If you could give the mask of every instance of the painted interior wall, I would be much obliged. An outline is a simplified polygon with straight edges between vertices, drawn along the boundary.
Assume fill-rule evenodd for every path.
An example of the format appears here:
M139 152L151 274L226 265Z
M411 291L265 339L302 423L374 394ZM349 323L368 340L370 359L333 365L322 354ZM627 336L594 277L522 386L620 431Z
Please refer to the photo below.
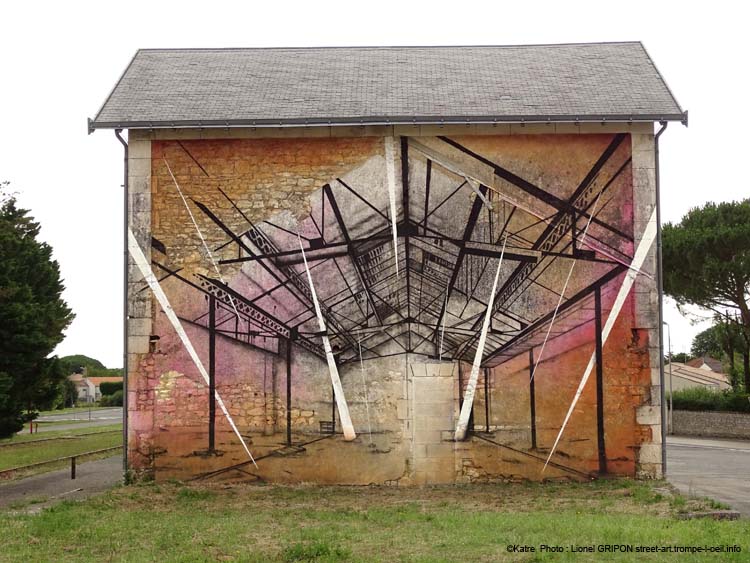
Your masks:
M358 360L358 350L343 337L332 339L342 352L341 378L358 438L353 443L320 431L334 416L330 378L325 361L311 350L292 343L291 394L292 448L287 447L286 340L263 336L216 336L216 388L258 461L220 476L288 482L416 484L531 479L581 479L600 470L595 380L592 376L548 470L540 471L595 346L594 309L589 299L571 315L563 315L547 343L534 376L535 418L531 422L530 351L522 346L496 358L481 373L474 406L475 436L462 443L451 439L474 354L466 353L460 362L436 362L430 339L412 346L430 330L395 335ZM293 251L297 231L302 237L341 241L343 235L334 229L323 186L328 185L339 203L352 240L388 232L388 224L370 208L389 212L383 136L206 139L138 132L131 134L131 223L201 359L208 363L209 339L205 325L209 297L200 290L202 277L218 278L193 219L217 261L249 256L203 209L207 209L237 235L260 223L280 249ZM184 348L138 274L130 270L129 463L131 469L163 479L191 477L248 461L219 409L216 416L216 452L208 452L208 390ZM568 199L607 149L617 145L593 182L604 190L591 214L627 235L610 237L600 225L590 227L614 257L631 257L653 205L653 134L638 131L576 134L467 135L450 133L450 140L562 199ZM604 438L608 473L649 477L660 476L660 426L658 392L658 334L655 328L655 249L619 317L603 351ZM224 283L278 319L295 323L308 305L273 287L280 281L255 260L219 266ZM474 237L495 237L501 224L531 242L548 224L499 197L501 190L518 205L548 213L550 209L507 181L488 195L494 209L481 211ZM572 260L562 259L549 262L542 277L505 304L508 313L532 320L555 309ZM470 256L447 307L454 319L482 315L482 305L465 297L471 290L486 301L497 260ZM396 156L399 198L402 190L401 159L407 149L411 217L424 218L428 160L408 139ZM458 239L477 196L465 185L429 218L435 227ZM342 290L342 277L356 279L355 267L344 255L333 262L313 262L311 271L320 299L331 304ZM603 275L612 264L578 261L564 295L572 296ZM433 198L446 197L462 179L432 163L429 173ZM625 273L617 274L602 289L602 309L605 320ZM342 327L364 306L361 294L340 317ZM319 345L314 316L299 328L308 340ZM234 320L230 301L217 315L230 334ZM347 336L355 342L380 343L378 337L352 330ZM437 136L414 137L428 148L445 145ZM471 168L476 163L449 147L453 160ZM501 280L508 278L519 264L509 260L503 264ZM341 186L341 181L361 194L371 208ZM396 294L389 310L407 306ZM415 276L411 290L417 300L421 291ZM415 257L425 269L431 257ZM531 351L538 362L540 338Z

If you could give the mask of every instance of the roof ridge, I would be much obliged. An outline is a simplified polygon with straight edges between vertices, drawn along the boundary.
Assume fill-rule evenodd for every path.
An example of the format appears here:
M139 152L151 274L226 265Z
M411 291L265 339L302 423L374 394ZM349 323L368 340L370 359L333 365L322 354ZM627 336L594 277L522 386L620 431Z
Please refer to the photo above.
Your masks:
M510 44L470 44L452 45L448 44L440 45L331 45L309 46L284 46L262 47L161 47L139 48L136 53L145 52L177 52L200 51L206 52L215 51L261 51L284 50L330 50L343 49L350 50L355 49L359 50L418 49L434 49L451 48L455 49L486 48L506 48L510 49L517 48L546 47L619 45L634 45L643 44L638 40L622 41L580 42L554 43Z

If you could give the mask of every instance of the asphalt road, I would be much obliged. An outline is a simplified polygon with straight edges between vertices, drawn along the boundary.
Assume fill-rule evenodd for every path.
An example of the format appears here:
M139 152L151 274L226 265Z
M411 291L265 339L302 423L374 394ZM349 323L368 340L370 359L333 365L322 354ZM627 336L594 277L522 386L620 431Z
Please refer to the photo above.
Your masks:
M122 407L112 407L114 408L92 409L90 412L90 419L88 410L84 410L71 413L63 413L43 416L37 419L39 423L38 432L77 429L110 425L118 423L122 421ZM44 424L44 422L55 422L58 424L50 425ZM65 421L70 421L70 424L64 424Z
M110 458L81 463L77 467L75 480L70 479L70 468L53 471L2 484L0 484L0 509L14 509L26 512L37 512L46 507L66 499L81 499L105 491L122 482L122 455L118 453Z
M729 440L670 436L667 440L667 479L684 494L709 497L724 503L746 516L750 516L750 480L746 477L750 466L750 441L739 441Z

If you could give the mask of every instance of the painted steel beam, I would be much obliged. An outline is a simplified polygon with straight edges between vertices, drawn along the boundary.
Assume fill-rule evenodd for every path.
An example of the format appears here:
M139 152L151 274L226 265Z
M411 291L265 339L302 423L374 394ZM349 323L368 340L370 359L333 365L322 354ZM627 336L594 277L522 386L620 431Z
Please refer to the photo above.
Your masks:
M491 257L498 257L497 244L478 241L467 241L438 234L403 234L399 236L409 237L410 242L419 243L421 249L438 256L448 256L453 260L458 255L433 245L431 241L438 240L449 243L459 249L464 246L467 254ZM306 255L308 262L319 261L346 256L352 248L374 242L391 240L391 236L375 235L371 237L356 239L351 239L347 242L330 242L306 249ZM552 252L517 246L508 245L505 255L506 259L522 262L537 262L544 257L566 258L599 263L615 264L615 261L599 259L591 256L588 252L576 249L576 253ZM302 264L301 254L299 250L294 249L266 254L255 254L248 256L221 260L217 262L222 265L269 260L276 261L281 265Z
M423 228L423 234L426 235L427 233L428 211L429 209L430 195L431 182L432 170L432 161L427 158L426 165L425 195L424 211Z
M537 186L462 145L447 137L441 136L439 138L460 151L493 168L495 175L502 179L519 188L528 194L554 208L559 212L574 212L589 218L585 210L577 209L571 201L567 201ZM599 226L611 232L628 241L632 241L632 237L613 226L595 217L591 220ZM598 160L594 167L601 166ZM573 194L577 197L581 194ZM619 139L618 144L623 140Z
M240 316L248 326L257 326L264 327L278 338L286 338L290 329L287 325L260 307L250 302L244 297L235 292L232 296L235 301ZM207 277L203 278L199 277L199 285L178 274L176 270L171 269L153 260L153 265L166 272L171 276L202 293L208 297L215 296L227 309L231 308L231 301L224 291L225 285L218 281ZM216 330L221 334L244 345L253 345L249 342L234 337L232 332ZM186 319L180 320L208 330L208 326ZM323 359L322 351L309 350ZM248 336L251 331L247 330ZM212 288L213 284L217 287Z
M285 341L286 349L286 446L292 446L292 410L291 406L292 402L292 387L291 383L292 367L292 338L290 338Z
M446 292L446 298L442 306L437 325L440 325L448 304L466 253L465 248L462 246L459 251L448 285ZM479 216L483 203L481 199L477 197L473 201L469 216L462 237L464 242L470 240ZM486 186L482 185L479 190L486 194L487 190ZM438 330L433 335L433 341L437 338Z
M599 286L595 291L595 345L597 414L597 443L599 466L599 474L607 474L607 465L604 426L603 367L602 315L601 290Z
M401 169L402 191L402 206L404 215L403 224L406 268L407 317L411 317L410 292L410 283L411 279L410 272L410 244L409 233L412 226L410 217L409 194L409 180L408 145L406 137L401 137L400 148L401 146Z
M269 329L283 338L289 338L292 333L293 328L266 312L258 306L249 302L246 298L222 282L199 275L201 282L201 289L209 295L215 296L217 300L223 303L229 303L233 299L240 314L245 314L256 323ZM305 338L301 337L296 341L299 345L320 358L325 360L325 352L317 345Z
M216 307L216 299L212 294L209 298L209 366L208 372L209 378L208 387L209 391L208 395L209 405L208 436L208 452L212 454L215 450L215 425L216 403L216 384L215 380L216 356L216 321L215 317Z
M588 286L584 288L563 302L558 309L558 314L570 308L593 293L597 288L601 288L607 283L622 274L628 268L618 265ZM493 358L501 354L537 330L541 329L544 326L551 320L554 314L554 310L547 313L529 325L517 335L499 347L488 354L484 359L484 363L488 362Z
M543 252L553 252L556 245L572 227L575 221L571 216L576 212L587 218L593 223L601 224L601 221L586 212L597 201L593 196L594 179L622 141L620 137L616 136L580 184L564 206L557 208L562 211L557 214L554 220L550 222L531 248ZM496 310L501 308L506 304L510 297L527 279L535 268L536 264L526 262L519 265L499 290L495 305ZM602 187L599 193L603 193L621 173L630 161L629 157L625 162ZM474 156L490 166L498 166L490 161L464 148L447 138L442 139ZM464 351L470 347L477 337L467 343ZM478 322L474 322L474 329L478 331ZM628 236L629 241L633 238Z
M309 289L299 278L294 270L287 266L271 261L281 273L281 275L263 261L259 261L260 265L279 283L283 284L287 283L298 291L290 291L286 285L287 289L305 308L311 308L312 300ZM197 201L193 200L197 207L245 251L252 256L256 253L205 205ZM246 234L257 247L268 254L279 252L274 244L251 222L245 217L252 227ZM353 345L346 331L335 318L330 310L323 304L321 308L331 326L335 329L335 333L345 340L349 345Z
M329 184L326 184L323 189L328 199L340 230L346 242L346 247L347 253L356 271L366 297L379 324L383 325L383 320L380 315L374 301L371 288L370 288L357 256L354 252L353 242L350 236L344 219L337 201Z
M537 449L536 415L536 399L534 375L535 370L534 353L533 348L529 348L529 372L530 376L529 380L530 414L530 425L531 449Z

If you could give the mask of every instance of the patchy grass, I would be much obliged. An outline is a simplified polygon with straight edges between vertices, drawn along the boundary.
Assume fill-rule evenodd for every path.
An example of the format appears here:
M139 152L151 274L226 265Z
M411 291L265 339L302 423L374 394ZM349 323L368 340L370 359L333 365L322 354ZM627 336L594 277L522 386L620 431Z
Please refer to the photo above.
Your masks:
M675 554L644 553L634 554L571 553L570 546L621 544L649 546L692 546L741 545L743 554L697 554L686 557L691 561L746 561L750 534L749 521L677 520L678 510L700 511L711 508L709 502L674 496L663 483L608 480L582 484L544 484L463 486L404 489L375 487L295 487L224 484L186 486L173 483L126 486L83 502L65 502L34 515L0 514L0 527L4 530L3 561L242 561L602 561L659 561L686 558ZM563 546L563 553L507 553L507 546L517 544L538 547L542 544Z
M12 511L18 510L32 506L37 504L41 504L49 500L48 497L32 497L32 498L20 500L13 502L8 505L8 509Z
M281 559L288 562L301 561L317 561L322 559L328 561L347 561L351 559L351 551L325 541L317 541L313 543L297 543L284 549L281 554Z
M0 471L63 457L75 455L90 451L112 447L122 444L122 432L103 431L99 429L86 429L96 433L90 434L81 430L77 433L88 435L65 434L72 437L68 439L42 440L51 436L43 435L43 438L14 442L13 446L0 448ZM12 478L19 478L68 466L70 462L68 460L16 472L8 477ZM114 454L110 452L87 457L86 460L92 460L103 456L107 457Z

